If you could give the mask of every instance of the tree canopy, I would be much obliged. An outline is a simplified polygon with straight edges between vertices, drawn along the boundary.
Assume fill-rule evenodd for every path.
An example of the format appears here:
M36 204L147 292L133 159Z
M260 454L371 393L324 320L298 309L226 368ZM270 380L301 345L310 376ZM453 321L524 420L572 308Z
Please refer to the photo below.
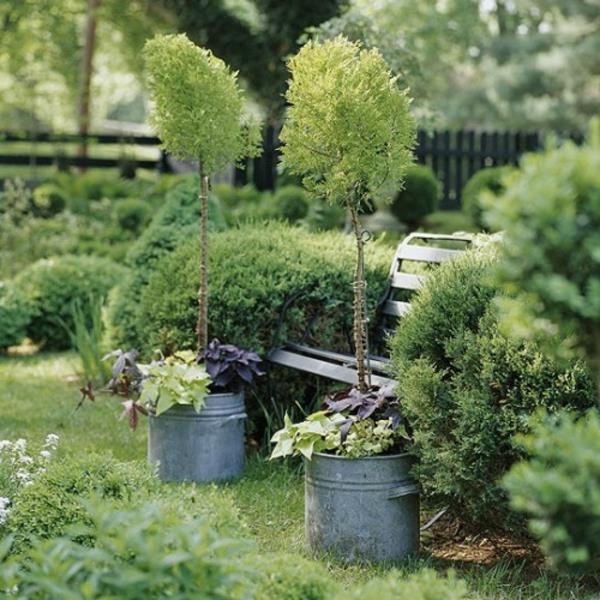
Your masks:
M412 158L412 149L415 137L415 123L410 111L410 101L406 92L399 87L386 62L377 50L365 50L342 37L322 43L308 42L288 64L292 75L286 97L289 104L286 121L281 134L284 163L291 172L302 175L307 189L334 202L346 205L378 198L389 200L399 187Z
M209 174L244 156L252 154L258 140L258 131L255 124L243 122L243 95L237 81L237 73L232 72L225 63L209 50L198 47L183 34L159 35L146 43L144 53L148 75L148 86L154 103L150 117L150 122L156 130L166 150L174 156L183 159L198 159L202 162L204 170Z

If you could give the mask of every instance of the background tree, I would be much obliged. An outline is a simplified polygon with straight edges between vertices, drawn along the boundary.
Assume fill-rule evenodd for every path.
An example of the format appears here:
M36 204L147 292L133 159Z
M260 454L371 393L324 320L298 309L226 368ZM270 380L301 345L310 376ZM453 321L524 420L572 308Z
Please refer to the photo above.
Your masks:
M400 186L406 171L412 160L411 150L415 140L415 124L409 110L410 102L406 92L401 90L380 53L375 50L364 50L343 37L321 43L308 42L288 64L292 76L286 96L289 106L282 133L284 165L294 174L303 175L306 188L315 195L347 207L350 213L357 246L357 261L354 285L354 339L358 373L358 386L361 391L367 390L366 358L368 351L365 301L364 244L366 240L358 218L361 205L378 200L387 201Z
M299 49L298 40L306 28L319 24L337 14L346 5L346 0L238 0L148 0L152 9L162 10L170 19L171 25L181 32L185 32L194 42L210 49L237 70L265 108L268 120L275 121L280 117L284 104L283 97L287 75L284 60Z
M198 47L184 35L160 35L147 42L144 52L148 73L148 84L154 104L150 120L167 151L179 159L197 159L199 163L200 188L199 195L201 216L200 223L200 267L199 312L197 328L198 350L204 349L207 345L208 249L208 201L209 175L245 156L258 154L259 131L255 124L243 122L243 96L237 81L237 74L231 71L223 61L216 57L208 50Z

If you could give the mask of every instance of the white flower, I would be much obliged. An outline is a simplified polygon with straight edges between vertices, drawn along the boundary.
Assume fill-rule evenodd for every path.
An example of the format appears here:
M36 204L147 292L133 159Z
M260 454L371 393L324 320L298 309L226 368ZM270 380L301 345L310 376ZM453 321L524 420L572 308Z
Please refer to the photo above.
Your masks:
M45 442L45 446L47 446L56 447L60 438L59 437L58 435L52 433L47 435Z
M19 438L13 445L14 449L20 453L24 452L26 449L27 443L25 439L21 438Z
M31 481L31 473L23 469L19 469L15 474L15 476L17 479L21 484L25 484Z
M12 447L12 443L8 440L0 440L0 452L1 452L6 448Z
M6 497L0 497L0 525L4 524L7 520L9 511L8 507L10 504L10 499Z
M47 450L42 450L41 452L40 450L40 455L43 459L47 459L51 457L51 452Z

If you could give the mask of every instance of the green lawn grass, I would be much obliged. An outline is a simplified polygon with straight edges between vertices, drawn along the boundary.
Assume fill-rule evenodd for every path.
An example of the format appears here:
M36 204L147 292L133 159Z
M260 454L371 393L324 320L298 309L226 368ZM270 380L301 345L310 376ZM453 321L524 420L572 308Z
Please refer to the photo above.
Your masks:
M0 439L24 437L34 443L49 433L61 435L60 452L82 454L90 452L110 453L122 460L144 461L146 438L144 422L134 434L119 420L120 408L118 401L111 397L100 396L94 404L88 402L74 413L78 398L78 359L73 353L0 358ZM219 500L234 504L246 525L241 533L254 539L258 552L285 552L291 555L306 555L303 540L303 489L301 465L296 462L271 462L255 454L250 459L244 476L232 483L217 487L211 486L202 488L213 502ZM349 587L382 573L393 566L407 573L429 565L441 571L453 568L468 582L473 598L486 599L543 600L600 598L600 594L575 579L557 577L523 562L502 561L491 567L437 560L424 553L398 565L365 565L343 566L322 557L334 580Z

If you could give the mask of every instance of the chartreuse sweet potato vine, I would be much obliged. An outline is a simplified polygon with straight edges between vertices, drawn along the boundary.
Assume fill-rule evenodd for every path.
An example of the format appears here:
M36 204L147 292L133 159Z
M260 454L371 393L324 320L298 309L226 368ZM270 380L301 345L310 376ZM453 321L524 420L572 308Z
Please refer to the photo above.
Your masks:
M153 103L150 122L161 139L164 148L176 158L199 160L201 218L200 229L201 251L200 274L199 310L197 329L198 349L203 350L207 344L207 306L208 284L207 264L208 238L208 198L209 176L225 166L246 156L256 156L259 151L260 133L256 123L244 120L244 98L237 81L237 73L231 71L225 63L206 49L198 47L184 35L160 35L147 42L144 51L149 87Z
M289 63L291 78L286 96L289 106L286 121L281 134L284 163L291 172L302 175L305 186L311 193L349 208L357 244L357 267L355 276L354 333L358 371L358 387L362 393L367 389L367 376L365 368L366 338L365 284L363 261L364 236L357 218L361 205L376 200L389 201L401 185L406 171L412 160L412 149L415 137L415 122L409 111L410 103L406 90L401 90L378 50L366 50L342 37L322 43L308 42Z

